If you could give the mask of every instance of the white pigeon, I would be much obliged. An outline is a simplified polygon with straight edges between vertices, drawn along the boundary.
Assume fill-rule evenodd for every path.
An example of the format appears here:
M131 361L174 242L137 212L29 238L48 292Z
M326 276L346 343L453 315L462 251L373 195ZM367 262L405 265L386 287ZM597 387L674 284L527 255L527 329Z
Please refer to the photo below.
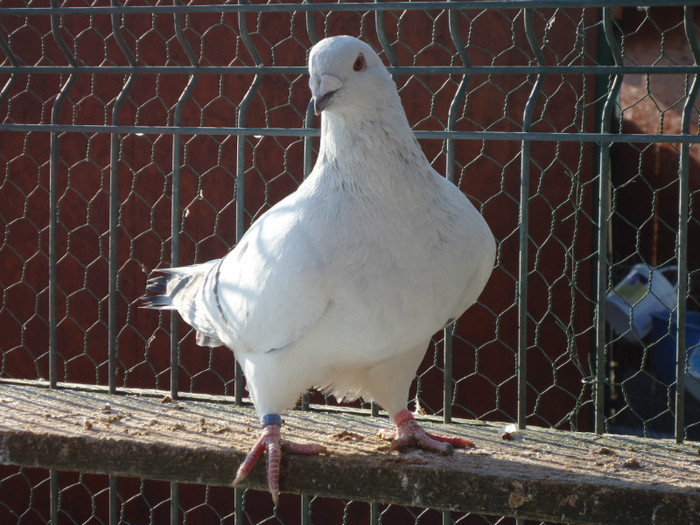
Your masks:
M201 264L165 270L149 281L147 307L174 309L197 331L197 343L210 346L225 345L232 349L245 374L248 389L263 427L261 436L240 467L234 484L246 477L267 447L269 490L277 503L281 448L297 453L316 454L326 452L321 445L299 445L280 439L281 413L294 407L300 394L313 387L347 400L362 398L376 401L393 418L397 430L380 433L398 449L411 446L449 454L453 447L474 446L466 439L427 435L407 408L408 389L434 333L453 322L477 300L491 273L495 256L495 242L488 225L462 192L433 169L412 133L390 74L370 45L348 35L326 38L314 46L309 57L310 86L316 114L322 114L320 150L314 169L296 191L271 208L254 223L233 250L220 259Z

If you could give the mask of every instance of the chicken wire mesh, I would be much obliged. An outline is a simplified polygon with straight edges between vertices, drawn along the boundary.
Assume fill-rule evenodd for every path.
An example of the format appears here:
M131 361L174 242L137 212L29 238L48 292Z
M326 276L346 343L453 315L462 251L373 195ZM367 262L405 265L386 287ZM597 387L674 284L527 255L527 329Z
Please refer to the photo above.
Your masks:
M700 434L700 367L693 352L700 339L700 304L692 286L700 266L700 252L688 239L697 237L698 154L697 66L699 61L697 9L659 0L643 10L619 1L545 2L384 2L205 4L57 1L6 2L0 17L0 42L4 56L0 73L0 140L2 244L1 380L42 384L97 385L112 393L127 388L169 389L173 396L204 393L246 402L245 384L229 350L195 348L193 331L173 318L138 308L149 270L222 257L256 218L297 187L312 167L318 142L317 122L309 108L305 62L309 48L324 35L357 35L377 48L395 79L409 118L429 160L470 197L490 225L499 243L495 271L480 300L456 324L434 338L411 391L417 409L444 416L509 421L564 429L697 439ZM303 496L286 496L277 511L248 491L2 466L1 493L19 496L0 501L0 516L16 522L267 522L502 523L511 519ZM636 331L635 319L650 300L667 306L649 334ZM607 296L626 299L627 324L614 331L608 323ZM637 268L637 295L631 299L623 279ZM664 268L671 301L656 287ZM314 392L301 404L334 402Z

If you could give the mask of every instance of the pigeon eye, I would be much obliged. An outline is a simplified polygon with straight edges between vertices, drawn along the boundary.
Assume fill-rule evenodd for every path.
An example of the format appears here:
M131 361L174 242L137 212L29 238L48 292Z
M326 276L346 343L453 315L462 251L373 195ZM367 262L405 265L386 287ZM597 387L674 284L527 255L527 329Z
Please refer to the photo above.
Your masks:
M365 69L365 59L364 57L361 53L357 58L353 65L354 72L355 71L361 71Z

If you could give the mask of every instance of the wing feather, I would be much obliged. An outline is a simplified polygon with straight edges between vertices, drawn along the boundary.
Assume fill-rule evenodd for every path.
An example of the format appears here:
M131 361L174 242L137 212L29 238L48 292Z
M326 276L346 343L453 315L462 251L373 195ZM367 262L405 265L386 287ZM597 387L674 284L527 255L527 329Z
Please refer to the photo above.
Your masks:
M224 258L215 270L216 276L206 291L206 300L219 317L221 325L219 332L224 331L229 337L227 344L237 351L265 353L285 349L319 321L330 301L323 273L322 257L307 232L304 217L299 215L294 194L274 207L252 226L235 249Z

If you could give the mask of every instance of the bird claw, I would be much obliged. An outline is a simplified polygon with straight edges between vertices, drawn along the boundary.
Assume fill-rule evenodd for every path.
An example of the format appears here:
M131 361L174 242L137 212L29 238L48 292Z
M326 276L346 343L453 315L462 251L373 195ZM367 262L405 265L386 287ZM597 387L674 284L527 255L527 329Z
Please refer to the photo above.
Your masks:
M325 446L313 444L302 444L280 439L280 425L270 424L264 427L261 435L239 467L233 483L234 487L246 479L262 455L264 450L267 449L267 473L268 489L276 506L279 500L279 475L282 449L290 453L310 455L331 453Z
M385 429L378 431L378 436L384 439L391 441L391 448L394 450L402 450L410 447L414 447L434 452L443 455L448 455L452 454L455 448L474 448L474 443L469 440L460 437L442 436L426 432L415 420L413 415L409 410L405 410L398 413L394 419L397 426L396 430Z

